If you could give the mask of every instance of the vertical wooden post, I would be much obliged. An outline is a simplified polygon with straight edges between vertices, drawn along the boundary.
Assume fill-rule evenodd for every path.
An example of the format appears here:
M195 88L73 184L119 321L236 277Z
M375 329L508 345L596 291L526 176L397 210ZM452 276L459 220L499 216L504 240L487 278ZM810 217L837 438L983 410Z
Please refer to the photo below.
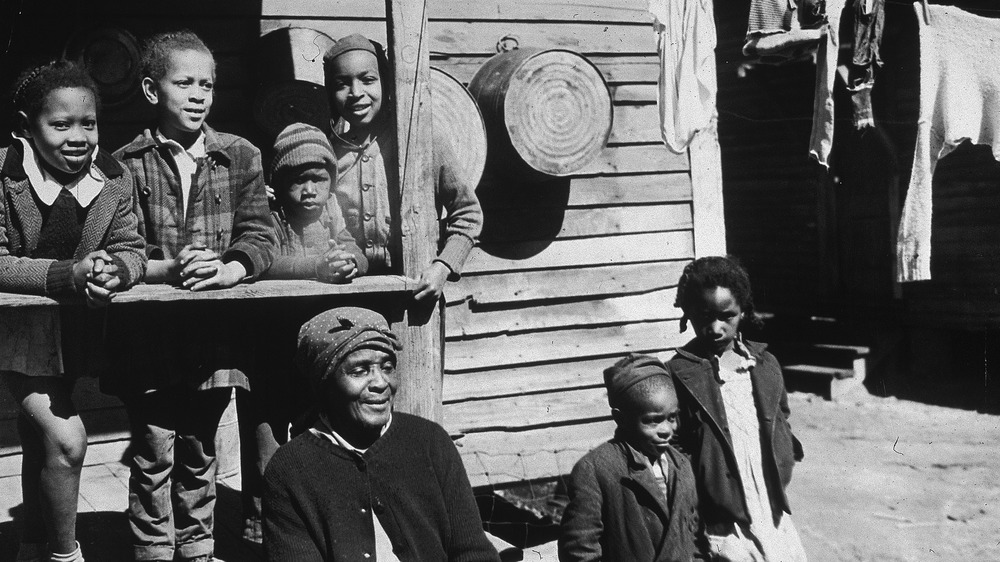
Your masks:
M394 69L394 108L397 121L398 179L400 189L402 250L404 275L416 279L437 255L438 230L434 185L431 118L429 50L427 40L426 0L386 0L390 60ZM400 365L402 375L397 403L400 410L419 415L437 421L441 419L441 393L443 366L442 315L436 302L418 305L411 301L405 310L401 334L404 347Z

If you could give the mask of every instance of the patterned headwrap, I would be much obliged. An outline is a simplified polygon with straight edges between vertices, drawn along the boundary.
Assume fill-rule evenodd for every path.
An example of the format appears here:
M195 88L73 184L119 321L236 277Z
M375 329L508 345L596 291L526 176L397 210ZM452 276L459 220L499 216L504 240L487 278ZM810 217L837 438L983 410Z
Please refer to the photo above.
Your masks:
M342 361L352 352L358 349L375 349L389 354L394 357L402 348L398 338L390 330L386 319L378 313L367 309L355 307L342 307L323 312L306 322L299 331L296 364L301 372L308 377L315 389L319 389Z
M613 408L619 407L620 401L629 389L645 379L655 376L670 376L662 361L654 357L645 355L630 354L612 366L604 370L604 380L608 395L609 405Z

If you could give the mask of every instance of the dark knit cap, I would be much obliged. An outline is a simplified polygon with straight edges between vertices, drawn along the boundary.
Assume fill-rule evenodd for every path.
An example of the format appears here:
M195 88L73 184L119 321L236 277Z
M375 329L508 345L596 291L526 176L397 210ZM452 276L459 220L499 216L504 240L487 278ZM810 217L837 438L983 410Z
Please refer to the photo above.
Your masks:
M270 169L270 175L271 181L284 170L290 169L306 164L318 164L335 174L336 162L333 149L328 139L322 131L314 126L303 123L293 123L280 132L274 143L274 154Z
M361 50L369 52L378 57L375 46L372 41L360 34L353 34L337 40L335 44L329 48L323 57L324 65L330 65L332 61L341 55L347 52L357 50Z
M654 357L645 355L630 354L612 366L604 370L604 379L608 394L608 401L612 408L618 407L620 400L631 387L646 379L656 376L670 376L662 361Z
M395 358L397 353L402 347L396 335L392 333L385 318L376 312L367 309L355 307L342 307L323 312L306 322L299 331L296 364L301 372L313 383L314 389L319 389L342 361L352 352L359 349L374 349L385 352Z

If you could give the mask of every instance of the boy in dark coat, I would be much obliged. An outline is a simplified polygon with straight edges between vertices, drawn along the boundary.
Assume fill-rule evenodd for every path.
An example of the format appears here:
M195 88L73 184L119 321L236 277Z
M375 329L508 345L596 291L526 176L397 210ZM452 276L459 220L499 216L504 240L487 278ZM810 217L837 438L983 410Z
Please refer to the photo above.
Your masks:
M652 356L630 355L604 371L609 402L617 427L614 438L594 449L576 463L569 479L568 491L570 500L563 517L559 549L559 561L689 561L701 555L702 546L694 477L688 460L668 443L677 429L678 404L672 381L663 364Z

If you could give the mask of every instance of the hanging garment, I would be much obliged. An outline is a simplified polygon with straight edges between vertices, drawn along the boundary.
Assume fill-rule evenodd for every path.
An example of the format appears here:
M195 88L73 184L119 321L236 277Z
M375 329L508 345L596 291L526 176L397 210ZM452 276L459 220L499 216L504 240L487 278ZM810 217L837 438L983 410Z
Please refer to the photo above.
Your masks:
M852 63L849 73L848 89L851 94L853 113L853 123L856 130L874 127L874 118L871 105L871 92L875 79L875 69L882 66L880 55L880 48L884 25L884 0L854 0L854 39Z
M914 3L919 29L920 65L920 102L916 145L909 185L897 238L897 279L903 282L931 279L932 178L937 162L966 140L991 146L994 159L1000 159L1000 63L1000 20L973 15L954 7L933 5L929 6L931 26L924 21L922 5Z
M840 18L848 0L828 0L826 4L827 20L824 37L821 41L818 53L812 129L810 140L810 155L820 164L828 168L829 164L829 156L832 148L834 129L834 109L833 90L836 73L839 47L839 30Z
M822 36L826 13L824 0L751 0L746 40L743 50L744 55L757 59L765 63L775 64L798 59L807 54L814 52Z
M658 105L663 141L672 152L681 153L685 151L697 132L708 127L717 116L716 102L717 88L715 56L716 34L712 0L649 0L649 10L655 18L655 27L658 36L657 45L661 65L658 83Z

